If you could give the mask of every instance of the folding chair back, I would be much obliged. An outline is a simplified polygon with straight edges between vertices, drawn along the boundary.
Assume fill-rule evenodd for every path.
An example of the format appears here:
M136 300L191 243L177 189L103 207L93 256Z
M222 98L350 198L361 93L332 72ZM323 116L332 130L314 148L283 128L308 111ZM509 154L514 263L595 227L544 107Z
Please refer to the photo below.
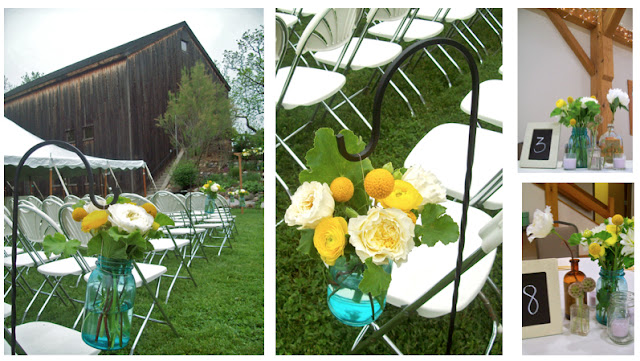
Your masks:
M42 205L42 209L51 219L56 220L58 219L58 214L63 204L61 200L53 198L48 198L43 201Z
M325 9L314 16L314 17L305 29L296 48L296 54L300 55L308 51L322 51L335 49L340 47L350 40L362 14L362 9L356 8L333 8L329 9Z
M203 213L205 210L205 204L207 196L201 192L190 192L186 197L185 205L188 211L192 213L196 212L199 213Z
M36 243L41 243L47 234L53 234L56 233L57 223L39 209L28 202L20 202L18 208L19 228L24 237L25 237L30 241ZM45 216L48 222L43 222L43 216Z
M128 198L129 199L134 203L135 203L140 206L146 203L152 203L149 199L140 195L133 193L123 193L119 195L121 196L120 197Z
M67 195L64 199L64 203L78 203L76 202L80 200L80 197L73 195Z
M81 229L81 223L74 220L72 216L73 210L73 204L67 203L60 207L58 215L59 223L64 235L69 239L76 239L81 242L82 247L86 248L88 243L91 238L91 234L87 232L83 232Z
M285 54L288 42L289 35L287 26L282 18L276 16L276 70L279 69Z
M377 9L371 9L368 15L368 21L374 20L381 21L385 21L396 20L404 18L409 12L411 8L379 8Z
M32 195L28 195L30 196L26 196L25 200L28 201L34 205L38 208L42 209L42 204L43 202L38 198Z
M165 214L186 213L185 204L177 195L170 192L164 191L157 191L151 198L152 203L157 207L159 211Z
M57 201L63 204L64 204L64 201L59 197L54 195L50 195L44 200L48 199L52 199Z

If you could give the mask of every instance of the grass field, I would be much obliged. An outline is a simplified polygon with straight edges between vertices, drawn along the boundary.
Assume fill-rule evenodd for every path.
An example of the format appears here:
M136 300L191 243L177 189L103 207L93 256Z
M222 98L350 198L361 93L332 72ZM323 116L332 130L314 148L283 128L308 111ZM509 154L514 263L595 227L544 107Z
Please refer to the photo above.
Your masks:
M326 286L325 269L321 262L304 257L296 251L300 232L284 224L277 226L276 294L276 354L346 354L361 329L343 325L332 316L326 304ZM452 88L448 87L444 77L426 57L406 68L406 72L423 94L427 104L423 104L398 74L393 79L410 100L417 116L412 117L407 107L398 95L389 87L383 100L380 141L370 159L377 168L388 162L400 167L411 150L426 133L439 124L448 123L468 123L469 116L460 110L460 102L470 89L471 80L466 63L455 49L448 49L463 71L461 75L438 50L432 50L433 54L446 69L452 82ZM445 354L449 316L426 320L416 315L387 334L405 354ZM463 311L457 314L452 353L458 354L483 354L491 332L491 319L477 298ZM502 78L497 69L502 65L502 47L498 37L481 19L471 27L487 47L487 54L481 53L484 61L479 65L480 81ZM312 124L287 142L293 151L304 161L304 155L313 145L313 132L320 127L329 127L339 132L340 126L330 115L323 117L321 110ZM276 131L282 138L296 129L312 116L315 106L286 110L278 109ZM301 169L280 146L276 152L276 170L293 191L299 186L297 175ZM337 110L338 116L358 135L368 142L370 131L347 105ZM367 84L372 74L370 70L350 71L344 90L346 94L351 94ZM359 96L353 101L370 121L375 85ZM278 185L276 217L281 221L290 201L283 188ZM502 288L502 252L500 247L490 277ZM502 299L486 286L484 290L498 316L502 311ZM378 342L364 351L368 354L389 354L393 352L382 342ZM377 324L383 324L397 313L399 309L388 305ZM502 340L499 335L491 353L502 354ZM284 64L290 63L292 51L288 50ZM494 13L500 20L503 14L497 8ZM485 128L501 131L493 127L482 123ZM457 34L454 40L463 41ZM442 154L431 154L426 156L442 156Z
M197 289L189 279L178 280L171 294L168 304L161 303L181 337L176 337L168 326L149 322L135 350L135 354L170 354L183 355L206 354L264 354L264 266L263 209L246 209L243 216L239 210L232 210L236 216L239 233L232 249L224 249L219 258L213 248L206 251L210 261L195 258L191 269L197 284ZM80 309L78 304L75 311L69 306L64 306L58 299L53 299L39 319L71 327ZM134 313L147 313L151 299L143 288L137 288ZM74 279L67 277L63 284L73 298L84 299L84 281L76 288ZM18 321L21 317L29 298L21 289L18 293ZM45 298L40 296L28 314L26 321L33 321ZM135 335L141 324L141 320L133 320L132 340L128 347L113 354L128 354ZM168 256L163 263L172 274L178 264L174 256ZM27 278L33 287L43 278L32 269ZM163 278L159 298L163 301L171 279ZM155 309L151 318L162 319L162 314ZM6 297L4 302L10 302L10 297ZM7 319L4 326L11 326ZM155 291L155 281L152 286Z

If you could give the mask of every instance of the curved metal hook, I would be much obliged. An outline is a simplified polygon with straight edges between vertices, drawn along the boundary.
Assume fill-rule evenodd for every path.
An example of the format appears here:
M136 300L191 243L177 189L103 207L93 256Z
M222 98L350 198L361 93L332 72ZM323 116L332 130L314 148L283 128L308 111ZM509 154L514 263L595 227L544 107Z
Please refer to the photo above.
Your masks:
M476 63L470 51L463 45L453 40L445 38L434 38L417 42L406 48L387 68L378 84L373 104L373 121L370 141L362 152L354 154L349 153L346 149L346 145L343 136L339 133L336 137L340 154L347 160L355 162L366 158L375 150L380 136L380 122L382 103L386 89L397 69L403 64L405 60L424 48L434 45L449 45L460 51L467 61L469 65L472 81L472 92L470 122L470 127L475 128L477 124L477 109L479 94L479 76Z
M17 187L21 171L27 159L38 149L44 146L51 145L55 145L66 149L76 153L80 158L84 164L87 174L89 185L89 194L91 202L99 209L106 209L111 204L116 204L120 193L117 188L114 192L114 197L111 203L104 205L99 204L95 197L93 176L89 162L83 153L75 147L65 142L58 140L47 140L36 145L29 149L22 157L17 167L14 180ZM11 335L11 351L14 356L16 352L16 285L17 239L17 232L19 220L18 215L18 197L17 190L14 189L13 210L12 215L13 219L12 236L12 252L11 256L12 260L11 277L12 284L11 303L11 326L12 330Z

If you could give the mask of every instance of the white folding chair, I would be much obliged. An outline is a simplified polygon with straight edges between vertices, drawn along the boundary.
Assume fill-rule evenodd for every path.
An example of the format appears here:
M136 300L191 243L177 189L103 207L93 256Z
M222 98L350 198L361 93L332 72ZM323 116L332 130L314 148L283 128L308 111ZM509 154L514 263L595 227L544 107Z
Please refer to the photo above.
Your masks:
M42 208L42 200L32 195L28 195L23 199L31 203L35 206L40 209Z
M63 204L63 202L58 198L48 197L43 201L42 205L42 209L52 220L57 221L59 211Z
M480 87L478 109L478 119L501 128L503 127L503 123L508 120L511 115L508 108L504 106L504 100L509 91L502 80L498 79L490 79L480 83ZM469 92L461 102L460 107L466 114L470 114L471 110L471 92Z
M77 196L73 195L67 195L64 199L64 203L72 203L74 204L78 202L81 198Z

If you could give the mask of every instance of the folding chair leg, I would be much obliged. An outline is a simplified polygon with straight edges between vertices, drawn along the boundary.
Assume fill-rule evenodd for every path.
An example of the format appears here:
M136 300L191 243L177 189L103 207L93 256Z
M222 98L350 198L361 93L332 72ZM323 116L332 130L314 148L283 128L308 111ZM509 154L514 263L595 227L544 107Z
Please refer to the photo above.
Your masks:
M392 87L398 94L403 100L408 107L411 113L412 117L415 117L416 115L409 101L406 97L400 90L397 86L393 81L390 81L389 83Z
M488 52L485 46L470 28L464 21L460 21L470 34L478 43L482 48L484 51L485 55L488 55Z
M323 101L321 103L323 104L325 108L334 118L344 129L349 130L349 129L344 123L330 107Z
M493 23L482 13L481 9L478 9L478 13L484 20L498 37L501 42L502 42L502 37L498 30L494 27Z
M441 72L445 77L447 81L448 85L449 88L453 87L446 71L444 69L439 63L425 47L424 51L431 60Z
M438 44L437 46L449 60L456 68L459 72L461 74L463 74L463 72L459 65L457 63L446 50L442 45Z
M197 287L197 285L194 278L190 271L190 268L185 264L180 252L179 251L174 249L174 253L176 256L180 261L180 263L171 283L167 291L166 299L165 300L165 304L167 304L173 287L176 282L178 278L183 265L186 266L187 271L189 275L189 277L193 282L195 287Z
M369 326L373 326L374 331L378 331L380 329L378 325L374 322L364 326L357 337L351 349L353 351L355 348L364 337L369 328ZM390 339L386 334L382 336L384 340L391 349L398 355L403 355L403 354L398 348Z
M426 102L423 97L421 93L409 78L402 69L398 69L398 71L405 80L419 97L422 103L422 104L426 104Z
M500 327L498 323L497 317L492 307L491 306L490 302L483 292L479 292L478 296L481 300L484 306L487 310L492 321L492 333L489 342L485 351L485 355L489 354L492 348L496 338L498 332Z
M372 130L372 128L370 124L364 116L359 110L344 93L341 89L339 92L345 100L351 107L370 130Z
M483 62L483 60L478 50L473 44L463 33L457 26L454 21L454 23L452 23L452 27L465 41L474 51L477 55L479 59L480 64L484 63Z

